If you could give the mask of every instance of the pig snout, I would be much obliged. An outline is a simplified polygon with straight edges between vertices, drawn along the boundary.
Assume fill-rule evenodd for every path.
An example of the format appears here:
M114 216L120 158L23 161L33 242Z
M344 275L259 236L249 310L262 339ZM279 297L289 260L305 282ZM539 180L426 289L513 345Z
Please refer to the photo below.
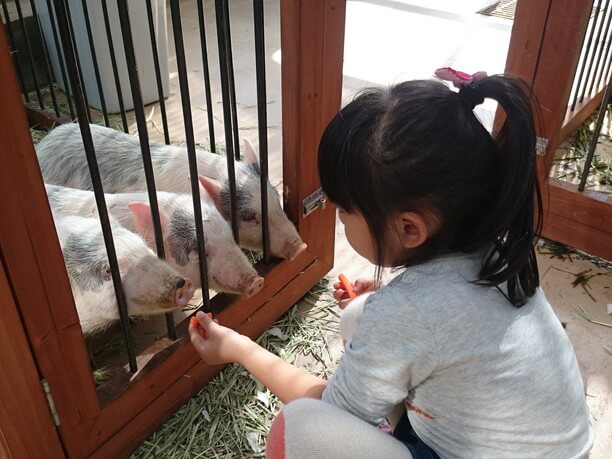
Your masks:
M195 291L193 283L190 278L181 278L177 280L175 286L174 301L176 305L180 306L184 306L191 300L193 296Z
M307 246L302 240L298 239L285 245L285 246L282 252L283 257L291 261L298 257L300 254L306 250Z
M244 296L248 298L252 296L260 290L263 286L264 282L264 278L259 276L254 277L250 278L243 283L241 290Z

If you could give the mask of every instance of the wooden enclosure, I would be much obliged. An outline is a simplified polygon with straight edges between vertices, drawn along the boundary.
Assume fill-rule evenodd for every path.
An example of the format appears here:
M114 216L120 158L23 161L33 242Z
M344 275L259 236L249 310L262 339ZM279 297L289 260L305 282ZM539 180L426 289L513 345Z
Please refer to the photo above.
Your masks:
M560 143L598 108L603 98L605 86L572 110L568 109L568 103L593 2L588 0L518 0L506 68L507 73L518 75L532 84L540 106L541 120L537 135L548 142L538 158L538 170L545 212L543 236L569 245L607 259L612 259L612 200L609 195L593 191L578 192L578 187L549 177L555 152Z
M118 397L104 405L99 401L91 376L91 368L36 157L4 32L0 32L0 193L0 300L0 325L3 347L0 357L3 373L0 389L0 455L11 457L115 457L127 454L222 369L205 365L194 352L186 336L186 320L177 326L178 339L148 362ZM284 202L285 209L309 248L292 262L283 261L267 267L264 288L249 300L222 295L213 298L211 308L222 323L252 337L259 335L331 269L333 262L335 211L331 204L303 217L303 200L319 188L316 164L318 142L324 126L339 108L341 95L345 0L281 0ZM57 413L57 428L53 422L43 389L42 380L48 385Z

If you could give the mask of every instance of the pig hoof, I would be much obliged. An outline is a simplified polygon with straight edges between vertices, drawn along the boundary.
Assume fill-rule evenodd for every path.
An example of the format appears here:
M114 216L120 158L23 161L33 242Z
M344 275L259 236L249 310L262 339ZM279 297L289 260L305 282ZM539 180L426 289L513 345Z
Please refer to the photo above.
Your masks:
M264 278L260 277L256 277L248 284L247 284L245 289L243 293L246 298L250 297L259 291L260 291L263 286L264 282Z

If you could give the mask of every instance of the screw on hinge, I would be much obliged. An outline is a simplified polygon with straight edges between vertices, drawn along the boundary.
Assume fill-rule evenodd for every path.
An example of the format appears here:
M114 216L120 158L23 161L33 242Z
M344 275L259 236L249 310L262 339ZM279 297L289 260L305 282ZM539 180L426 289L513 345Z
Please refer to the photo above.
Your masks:
M317 209L325 209L327 199L321 188L320 188L304 199L303 204L303 218L309 215Z
M60 426L60 421L59 417L57 413L56 407L52 393L49 385L46 379L41 379L42 386L48 403L50 412L53 422L55 426Z

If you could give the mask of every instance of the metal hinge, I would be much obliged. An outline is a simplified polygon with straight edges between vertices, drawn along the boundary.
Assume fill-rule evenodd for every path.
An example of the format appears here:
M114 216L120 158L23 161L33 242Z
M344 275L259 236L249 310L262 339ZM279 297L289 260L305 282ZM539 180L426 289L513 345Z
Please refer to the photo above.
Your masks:
M326 205L327 197L323 192L321 188L320 188L304 199L303 204L303 218L309 215L317 209L324 209Z
M537 137L536 138L536 153L541 156L545 156L549 140L547 138Z
M41 381L43 388L49 407L50 412L53 422L55 426L59 426L60 422L59 417L57 413L56 407L50 387L47 381L43 378Z

